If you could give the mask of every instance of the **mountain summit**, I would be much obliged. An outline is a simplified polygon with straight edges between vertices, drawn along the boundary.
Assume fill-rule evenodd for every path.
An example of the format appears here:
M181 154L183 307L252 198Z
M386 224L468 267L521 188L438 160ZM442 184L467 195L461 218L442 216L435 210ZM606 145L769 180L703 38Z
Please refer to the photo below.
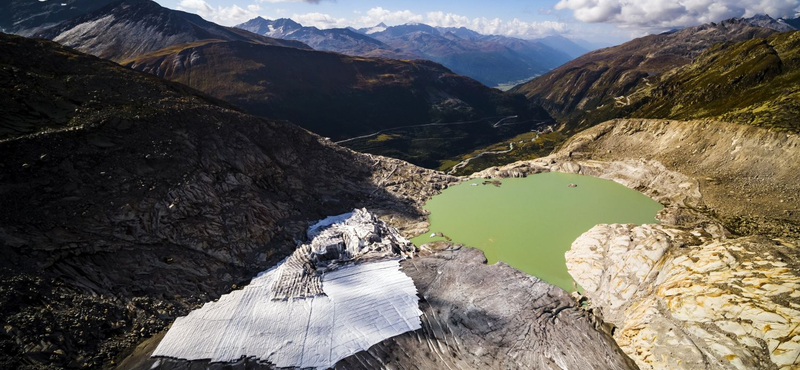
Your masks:
M417 54L393 50L387 45L373 38L347 28L319 29L315 27L305 27L291 19L283 18L275 20L269 20L261 17L257 17L235 27L261 35L288 40L295 40L306 44L317 50L331 51L356 56L379 57L399 59L420 58Z
M27 2L27 11L32 13L54 11L48 18L59 19L69 15L74 17L62 20L54 25L42 24L38 26L31 24L25 29L17 29L18 33L32 33L36 37L53 40L59 43L103 58L117 61L178 44L208 39L249 41L265 44L299 48L310 48L301 42L271 38L254 34L240 29L225 27L207 21L198 15L165 8L150 0L127 0L111 2L101 7L82 1L77 0L61 8L51 9L51 2ZM0 5L0 12L6 13L13 11L20 5L15 1Z

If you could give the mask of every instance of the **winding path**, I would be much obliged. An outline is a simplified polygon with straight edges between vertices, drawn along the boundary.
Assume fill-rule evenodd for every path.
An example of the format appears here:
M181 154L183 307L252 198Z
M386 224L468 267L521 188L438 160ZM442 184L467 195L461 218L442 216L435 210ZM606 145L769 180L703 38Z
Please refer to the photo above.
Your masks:
M464 160L451 168L446 174L450 175L454 174L458 169L462 168L468 164L472 160L481 157L485 155L490 155L505 154L511 152L514 148L513 142L509 144L509 149L502 151L489 151L483 152L477 155Z
M475 120L445 123L432 123L417 125L412 125L389 128L372 133L342 140L334 142L337 144L341 144L352 141L379 135L380 134L396 130L416 127L439 126L456 125L460 125L478 122L483 120L499 118L495 116L493 117L487 117ZM516 115L512 116L507 116L502 118L491 126L497 128L502 126L523 123L525 122L503 123L503 122L510 119L516 118L519 116Z

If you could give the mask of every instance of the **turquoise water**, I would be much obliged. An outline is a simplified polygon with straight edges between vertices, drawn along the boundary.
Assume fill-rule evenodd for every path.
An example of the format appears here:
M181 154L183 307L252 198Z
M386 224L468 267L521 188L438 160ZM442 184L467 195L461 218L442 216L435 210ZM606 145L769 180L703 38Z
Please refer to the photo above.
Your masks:
M424 208L430 211L430 232L412 239L416 245L443 239L443 237L430 237L430 233L441 233L454 241L484 251L489 263L501 261L569 291L575 290L573 281L566 268L564 255L576 238L597 224L608 223L657 223L655 216L662 206L645 195L611 181L581 175L557 173L544 173L522 178L500 180L501 186L483 185L483 180L471 180L447 189L427 202ZM578 187L568 187L574 183Z

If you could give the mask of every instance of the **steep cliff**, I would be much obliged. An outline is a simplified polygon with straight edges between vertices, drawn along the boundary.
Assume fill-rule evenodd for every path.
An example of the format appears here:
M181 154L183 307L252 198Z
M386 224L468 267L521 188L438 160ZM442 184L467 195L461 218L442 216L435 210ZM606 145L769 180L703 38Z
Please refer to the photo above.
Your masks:
M617 327L613 337L642 369L747 369L762 368L795 369L800 363L800 337L797 332L800 321L800 274L800 252L797 247L800 240L789 238L772 239L762 236L754 236L724 239L709 233L703 227L682 229L668 226L599 225L577 239L566 256L569 272L583 288L596 313Z

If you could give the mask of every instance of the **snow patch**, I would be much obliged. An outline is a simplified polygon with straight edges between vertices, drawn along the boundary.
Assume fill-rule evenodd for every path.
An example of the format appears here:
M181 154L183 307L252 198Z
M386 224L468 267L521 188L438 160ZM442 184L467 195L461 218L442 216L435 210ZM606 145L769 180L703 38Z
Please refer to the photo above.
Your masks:
M384 27L376 26L377 27L373 27L367 30L366 30L365 34L367 34L367 35L381 32L385 31L387 28L388 27Z

